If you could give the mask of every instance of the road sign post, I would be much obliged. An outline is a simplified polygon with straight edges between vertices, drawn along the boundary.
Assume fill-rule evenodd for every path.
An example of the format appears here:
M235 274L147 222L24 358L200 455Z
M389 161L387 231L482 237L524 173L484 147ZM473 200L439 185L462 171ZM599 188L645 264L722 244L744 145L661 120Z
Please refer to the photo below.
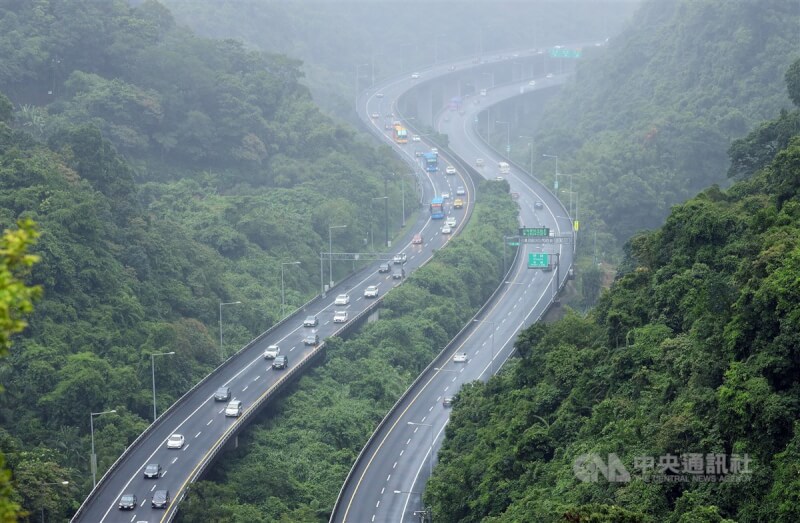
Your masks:
M529 253L528 260L528 268L531 269L541 268L542 269L550 267L549 254L547 253Z
M550 229L546 227L533 228L519 227L519 235L523 237L549 237L550 233Z

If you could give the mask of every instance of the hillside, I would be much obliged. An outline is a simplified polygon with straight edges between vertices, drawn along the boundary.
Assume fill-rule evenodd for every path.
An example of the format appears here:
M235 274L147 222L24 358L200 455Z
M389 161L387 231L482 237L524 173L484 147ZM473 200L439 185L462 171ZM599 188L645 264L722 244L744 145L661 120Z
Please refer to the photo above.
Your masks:
M7 456L22 507L37 514L44 509L49 520L61 520L74 510L91 487L88 413L116 409L117 413L94 420L99 475L152 420L151 368L154 364L159 413L227 356L281 318L283 290L289 312L319 291L319 252L327 247L329 223L349 225L334 238L334 249L359 250L372 227L384 229L383 212L375 217L363 202L388 193L391 234L399 228L402 167L387 150L357 140L354 131L321 114L299 81L302 75L295 60L246 50L237 42L207 40L177 27L165 7L151 0L131 9L126 1L43 0L0 4L0 55L0 113L0 228L12 227L19 218L33 218L41 235L32 252L40 256L26 283L43 286L43 294L24 333L14 337L9 358L0 364L4 394L0 395L0 448ZM242 301L225 309L223 346L218 328L220 303ZM281 286L281 263L288 259L302 262L285 273L285 290ZM52 486L62 478L70 478L69 487ZM350 267L334 267L337 280ZM174 355L153 359L152 354L175 351Z
M532 326L517 341L518 359L488 385L477 383L459 393L437 467L424 495L439 522L508 521L553 521L792 522L800 519L797 465L800 460L800 353L797 345L800 304L797 282L800 271L800 112L796 109L762 125L747 138L734 142L732 160L739 181L724 191L714 186L673 209L662 228L636 236L627 244L627 256L617 280L587 317L572 314L558 323ZM800 104L800 60L785 74L791 99ZM605 479L601 468L615 455L619 460L611 472L628 471L630 478Z
M733 140L742 137L762 121L789 105L782 78L787 66L800 55L797 32L800 21L800 3L780 0L751 1L672 0L643 3L626 29L601 48L587 50L574 79L553 102L540 122L521 122L518 134L534 136L534 172L553 187L554 160L541 154L559 155L560 189L569 190L571 180L579 204L578 215L588 234L597 234L604 251L616 252L635 232L660 226L673 205L683 202L714 183L726 184L727 151ZM513 147L522 166L530 163L529 139L519 139ZM590 242L584 242L585 253L592 254ZM562 193L563 202L569 200L569 193Z

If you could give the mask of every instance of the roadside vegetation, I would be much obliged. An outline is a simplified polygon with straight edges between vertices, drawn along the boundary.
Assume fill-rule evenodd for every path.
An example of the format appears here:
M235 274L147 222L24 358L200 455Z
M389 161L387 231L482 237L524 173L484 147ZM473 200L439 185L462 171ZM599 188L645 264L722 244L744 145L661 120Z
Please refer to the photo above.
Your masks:
M522 333L517 344L519 358L488 384L477 383L461 389L425 499L433 508L435 522L591 521L596 522L794 522L800 519L797 465L800 460L800 366L797 317L800 306L797 281L800 270L800 112L797 108L763 124L731 147L729 175L740 180L725 191L713 185L685 203L675 206L663 227L631 238L617 280L587 317L573 314L554 324L536 324ZM630 481L610 482L596 471L597 481L579 480L586 468L574 466L581 456L596 455L605 462L615 453L632 477ZM790 98L800 107L800 61L794 62L786 75ZM700 472L683 461L691 454L701 457ZM676 468L659 468L663 456L674 456ZM641 457L654 457L654 469L642 468ZM659 477L682 475L688 479L659 481ZM716 465L717 456L723 456L724 470ZM715 461L708 472L707 455Z

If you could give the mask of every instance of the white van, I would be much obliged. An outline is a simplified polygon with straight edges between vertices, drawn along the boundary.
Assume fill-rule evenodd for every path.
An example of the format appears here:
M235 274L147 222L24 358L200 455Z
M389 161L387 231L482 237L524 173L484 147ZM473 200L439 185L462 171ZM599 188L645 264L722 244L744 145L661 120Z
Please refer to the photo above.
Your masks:
M498 167L500 175L505 174L509 174L510 172L510 165L506 162L499 162Z

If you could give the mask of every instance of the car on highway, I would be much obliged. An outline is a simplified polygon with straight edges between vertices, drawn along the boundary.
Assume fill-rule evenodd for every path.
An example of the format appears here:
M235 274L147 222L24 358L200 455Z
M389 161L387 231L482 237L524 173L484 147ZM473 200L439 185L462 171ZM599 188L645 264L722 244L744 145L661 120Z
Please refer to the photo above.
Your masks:
M458 186L456 189L456 195L459 196L465 195L466 192L464 187L462 186Z
M305 337L303 341L304 345L311 346L315 346L319 344L320 339L318 334L312 334L305 336Z
M224 413L226 417L239 417L242 412L242 402L238 400L233 400L228 403L225 409Z
M413 72L411 76L412 79L419 79L420 77L420 73L416 72Z
M378 272L381 273L386 273L390 272L390 264L388 263L381 263L379 266Z
M459 352L454 355L453 360L455 362L459 363L463 363L468 361L467 353L465 352Z
M372 113L371 114L371 118L376 119L380 118L380 117L379 113L374 112Z
M314 315L310 315L305 318L303 322L303 326L306 327L316 327L318 324L318 318Z
M183 447L185 440L184 436L180 434L172 434L167 441L167 449L180 449Z
M374 285L370 285L365 289L364 293L364 297L367 298L374 298L378 297L379 293L379 291L378 287Z
M154 492L151 502L151 508L165 508L169 505L170 499L170 495L168 490L163 489L159 489Z
M343 310L339 310L334 313L333 320L334 323L346 323L348 320L348 312Z
M224 386L218 388L214 395L214 401L229 401L231 397L231 391L230 387Z
M412 244L417 245L419 245L423 243L423 237L421 233L418 233L413 236L412 240Z
M456 227L457 223L457 219L455 217L451 216L447 218L445 222L446 225L451 227Z
M553 78L553 73L548 73L546 76L546 78Z
M265 350L263 354L264 359L273 359L277 357L280 353L280 348L277 344L273 344L268 346Z
M456 198L453 203L453 208L455 209L459 209L463 208L464 203L462 199L460 198Z
M441 195L442 199L446 200L450 198L450 193L448 192L442 192Z
M455 175L457 172L454 166L450 165L448 165L445 170L445 173L449 175Z
M438 155L438 148L434 147L432 147L430 151L432 153L437 153Z
M419 135L415 134L413 135L412 136L412 140L413 142L417 142L421 141L421 137Z
M406 263L407 259L407 255L404 253L398 253L400 254L396 254L393 258L393 263L396 264L402 264Z
M419 158L423 156L424 152L421 150L415 150L415 157Z
M392 274L392 278L395 279L403 279L405 276L405 270L401 267L402 268L395 269Z
M534 208L537 209L543 209L543 202L539 201L536 201L534 204Z
M156 463L151 463L146 466L143 473L145 479L157 479L161 477L162 473L162 468L160 464Z
M374 95L378 98L383 98L384 96L385 95L381 92L379 92Z
M350 299L349 294L344 293L346 294L339 294L336 298L334 304L335 305L340 306L347 305L350 303Z
M130 494L123 494L120 499L118 506L119 510L134 510L137 506L138 499L136 495L128 493Z
M444 407L448 407L452 406L454 402L454 398L451 396L445 396L442 401L442 403Z
M481 158L477 158L475 162L476 166L479 167L483 167L484 165L484 160Z
M444 225L441 230L441 233L445 235L448 235L452 233L452 228L448 225Z
M504 177L499 175L494 178L495 181L504 181Z
M286 369L288 366L288 357L284 355L280 355L282 356L279 356L273 361L272 366L273 369Z

